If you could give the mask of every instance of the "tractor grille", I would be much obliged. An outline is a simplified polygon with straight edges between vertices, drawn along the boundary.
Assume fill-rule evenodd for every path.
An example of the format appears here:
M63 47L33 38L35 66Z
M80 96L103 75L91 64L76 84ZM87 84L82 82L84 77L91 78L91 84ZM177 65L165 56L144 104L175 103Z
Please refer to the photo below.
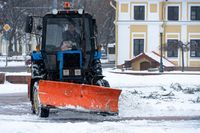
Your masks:
M68 53L64 54L64 66L63 67L68 69L73 68L80 68L80 53Z

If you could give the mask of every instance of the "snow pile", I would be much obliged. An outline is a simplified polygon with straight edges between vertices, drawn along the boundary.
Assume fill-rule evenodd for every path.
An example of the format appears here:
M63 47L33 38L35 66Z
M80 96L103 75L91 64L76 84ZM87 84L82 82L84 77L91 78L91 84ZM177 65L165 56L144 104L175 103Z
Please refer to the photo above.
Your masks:
M186 88L183 90L178 91L173 88L175 85L172 87L167 88L161 87L154 87L140 88L140 87L133 89L129 90L127 89L123 89L120 99L119 104L120 108L119 112L120 116L124 117L137 116L143 116L141 117L148 116L146 117L153 116L198 116L200 111L200 87L194 88L196 89Z
M119 100L119 115L122 117L153 116L184 116L199 115L200 109L200 85L199 78L200 80L200 75L159 75L137 76L124 74L120 74L110 73L108 68L104 73L104 74L112 87L121 89L122 93Z
M0 94L16 93L22 93L27 92L28 88L28 85L26 84L18 84L18 85L10 83L6 81L4 84L0 84Z

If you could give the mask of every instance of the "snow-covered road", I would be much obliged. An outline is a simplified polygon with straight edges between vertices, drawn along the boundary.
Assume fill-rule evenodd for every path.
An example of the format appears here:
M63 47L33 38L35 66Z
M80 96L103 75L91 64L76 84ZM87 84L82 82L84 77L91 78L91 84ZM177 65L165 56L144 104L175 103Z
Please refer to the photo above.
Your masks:
M108 72L112 69L105 69L104 74L112 87L122 89L122 93L119 100L119 116L104 116L93 114L82 113L70 111L56 110L52 110L49 118L42 119L35 116L30 113L30 104L27 99L26 95L27 89L27 85L21 85L11 84L7 82L4 84L0 84L0 128L3 133L27 133L49 132L51 133L58 132L62 133L67 132L84 132L82 133L95 132L99 133L106 132L112 133L121 132L125 133L129 132L134 133L142 132L155 133L175 133L179 132L186 133L200 133L200 85L199 78L200 80L200 75L159 75L145 76L123 75ZM145 117L150 119L141 120ZM160 119L156 119L157 115ZM170 116L167 118L164 116ZM181 119L182 116L185 119Z
M52 133L64 133L68 132L75 133L94 133L92 132L101 133L142 133L179 133L177 132L186 133L199 133L200 122L196 120L194 121L161 121L139 120L133 120L113 122L103 121L105 122L77 121L72 122L70 121L51 121L47 120L35 121L31 121L34 119L38 119L33 116L28 115L22 116L7 116L3 115L3 116L0 115L1 120L0 121L0 128L2 132L7 133L47 133L45 132Z

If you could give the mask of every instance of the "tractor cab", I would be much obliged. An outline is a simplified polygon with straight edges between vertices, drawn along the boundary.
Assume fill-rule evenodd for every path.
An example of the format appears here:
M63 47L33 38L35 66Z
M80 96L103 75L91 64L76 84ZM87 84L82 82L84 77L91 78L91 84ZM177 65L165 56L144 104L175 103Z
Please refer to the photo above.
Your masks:
M45 52L46 58L45 63L47 67L46 67L49 72L48 78L55 80L67 81L80 82L85 81L84 76L90 67L91 62L92 63L95 53L95 34L94 29L96 24L91 15L87 14L80 14L76 11L59 11L56 15L52 14L48 14L44 17L43 22L43 30L42 47L42 51ZM53 73L53 75L50 74Z
M66 81L80 83L84 83L91 84L91 80L94 81L102 77L102 73L101 66L98 67L98 69L94 69L94 64L99 65L101 56L100 51L97 50L96 37L96 23L95 19L93 19L91 15L86 13L81 13L76 10L68 10L66 11L59 11L55 14L48 14L43 17L42 26L42 38L41 49L39 53L34 51L32 54L32 61L36 63L40 62L44 68L44 74L38 73L33 73L32 76L37 77L41 75L45 76L41 78L43 78L58 81ZM27 24L29 24L28 29L33 25L33 21L29 21L33 18L28 18ZM95 77L95 80L90 79Z

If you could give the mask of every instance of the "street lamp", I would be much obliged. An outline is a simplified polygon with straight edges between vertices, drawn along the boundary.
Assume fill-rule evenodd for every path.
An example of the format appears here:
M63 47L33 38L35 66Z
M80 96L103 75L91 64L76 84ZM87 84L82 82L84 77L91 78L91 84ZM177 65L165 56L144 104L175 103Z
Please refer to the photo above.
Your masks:
M160 46L161 44L160 51L160 65L159 72L163 72L164 71L163 68L163 54L162 52L163 50L162 42L163 38L162 40L164 30L162 25L161 27L160 25Z

